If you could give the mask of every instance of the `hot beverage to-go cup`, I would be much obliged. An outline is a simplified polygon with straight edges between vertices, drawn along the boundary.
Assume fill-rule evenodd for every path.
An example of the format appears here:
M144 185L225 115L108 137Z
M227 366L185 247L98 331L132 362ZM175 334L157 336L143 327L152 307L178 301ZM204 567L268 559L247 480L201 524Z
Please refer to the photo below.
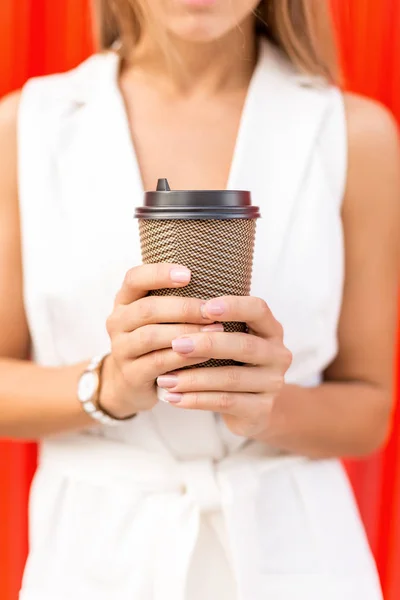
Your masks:
M251 204L251 192L232 190L171 190L166 179L159 179L156 191L146 192L143 206L137 208L134 216L138 218L143 263L177 263L188 267L192 273L191 281L188 286L182 288L151 291L151 295L171 295L195 297L206 300L227 295L245 296L250 294L254 246L255 241L256 221L260 216L259 209ZM246 332L245 323L234 323L224 323L225 330L232 332ZM211 360L199 366L221 366L233 364L231 360Z

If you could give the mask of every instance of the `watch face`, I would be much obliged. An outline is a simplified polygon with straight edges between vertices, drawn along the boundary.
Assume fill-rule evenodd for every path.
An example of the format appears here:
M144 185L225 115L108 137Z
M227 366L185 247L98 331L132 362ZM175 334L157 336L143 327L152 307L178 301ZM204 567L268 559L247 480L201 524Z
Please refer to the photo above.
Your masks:
M81 377L79 381L78 388L78 397L81 402L86 402L92 399L97 391L98 385L98 377L96 373L92 372L85 372Z

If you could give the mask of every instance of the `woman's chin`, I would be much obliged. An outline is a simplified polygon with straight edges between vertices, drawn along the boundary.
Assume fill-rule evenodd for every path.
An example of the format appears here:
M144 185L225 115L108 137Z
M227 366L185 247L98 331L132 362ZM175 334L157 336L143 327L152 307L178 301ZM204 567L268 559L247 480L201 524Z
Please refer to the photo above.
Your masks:
M167 6L169 10L165 10L163 24L173 36L186 42L204 43L217 41L225 36L247 17L245 15L251 15L259 0L242 0L242 9L232 0L168 0Z
M223 37L227 33L224 27L220 27L215 21L215 19L206 21L202 19L194 20L185 19L184 23L175 24L169 28L170 33L177 39L185 42L198 43L208 43L213 42Z

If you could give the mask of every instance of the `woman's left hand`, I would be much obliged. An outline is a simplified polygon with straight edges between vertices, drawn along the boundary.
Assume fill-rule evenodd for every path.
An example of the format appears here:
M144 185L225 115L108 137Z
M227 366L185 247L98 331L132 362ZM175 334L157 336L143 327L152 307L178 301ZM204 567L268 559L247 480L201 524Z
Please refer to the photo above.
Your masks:
M167 374L158 378L156 383L162 388L168 390L165 400L179 408L211 411L221 413L227 426L234 434L245 437L256 438L266 430L274 400L284 385L284 376L291 363L291 352L284 346L282 326L276 321L266 303L262 299L251 297L225 297L207 301L202 308L202 315L219 322L246 322L250 333L223 332L223 325L211 325L201 333L181 337L173 341L172 348L177 353L192 358L232 359L245 364L236 366L191 369Z

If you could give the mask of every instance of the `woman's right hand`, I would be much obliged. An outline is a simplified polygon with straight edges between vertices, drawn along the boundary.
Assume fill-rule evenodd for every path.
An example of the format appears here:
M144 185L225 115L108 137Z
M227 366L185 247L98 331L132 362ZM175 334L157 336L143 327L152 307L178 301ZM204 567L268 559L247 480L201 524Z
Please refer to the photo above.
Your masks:
M100 404L108 412L118 418L122 418L144 411L152 409L157 402L156 381L158 376L189 366L201 363L208 359L187 359L172 350L172 340L186 334L197 333L206 327L210 330L223 331L222 326L204 318L201 313L202 300L193 298L173 296L147 296L149 290L168 288L174 289L185 287L190 282L191 272L185 267L180 265L162 264L150 264L136 267L127 272L122 286L116 297L113 311L107 321L107 330L111 340L111 355L106 358L103 369Z

